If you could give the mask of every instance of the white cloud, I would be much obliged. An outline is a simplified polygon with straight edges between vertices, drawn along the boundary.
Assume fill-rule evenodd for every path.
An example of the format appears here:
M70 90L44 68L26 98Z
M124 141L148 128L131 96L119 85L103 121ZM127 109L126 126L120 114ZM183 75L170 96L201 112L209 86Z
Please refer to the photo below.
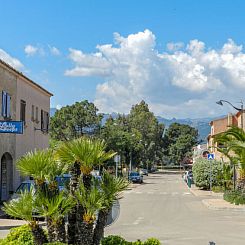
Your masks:
M26 45L24 50L26 54L26 55L31 56L35 55L38 51L38 48L31 45Z
M54 46L52 46L48 45L50 52L52 55L57 56L61 55L61 53L59 49Z
M83 53L81 50L70 49L69 58L74 63L74 67L65 71L65 75L70 76L98 76L104 78L104 83L97 85L95 103L103 112L110 112L117 111L127 113L132 105L143 99L147 101L153 110L166 116L194 116L212 115L215 111L214 107L215 101L221 98L232 99L236 100L244 95L245 89L245 55L242 50L242 46L237 44L230 39L218 50L206 48L205 43L198 40L192 40L185 46L181 43L170 43L166 46L171 53L166 52L160 53L156 48L156 37L151 31L147 30L124 37L117 33L114 34L114 44L97 45L97 52L88 54Z
M58 104L56 106L57 111L58 109L59 111L62 107L62 105Z
M24 66L18 59L13 57L6 52L2 49L0 49L0 59L7 63L13 67L18 70L24 68Z
M41 45L34 46L29 44L25 46L24 51L27 56L31 56L38 55L43 56L45 55L45 51L44 51L43 47L39 46Z
M171 42L169 43L167 43L167 50L172 52L182 49L184 47L184 43L180 42L175 43Z

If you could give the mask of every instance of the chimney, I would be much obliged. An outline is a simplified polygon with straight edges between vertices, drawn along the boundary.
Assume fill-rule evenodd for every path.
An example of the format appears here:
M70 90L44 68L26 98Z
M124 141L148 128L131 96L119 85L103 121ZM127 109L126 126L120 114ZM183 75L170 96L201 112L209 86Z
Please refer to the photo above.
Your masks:
M230 112L227 117L227 125L228 127L233 125L233 116Z

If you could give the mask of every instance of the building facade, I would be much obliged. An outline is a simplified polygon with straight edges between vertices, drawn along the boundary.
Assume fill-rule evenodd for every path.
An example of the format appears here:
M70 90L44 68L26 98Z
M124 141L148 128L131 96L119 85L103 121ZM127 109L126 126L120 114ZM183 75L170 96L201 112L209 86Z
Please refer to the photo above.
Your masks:
M223 147L220 145L218 146L217 143L214 142L214 138L213 137L218 134L226 131L232 126L236 126L244 129L245 124L244 121L244 116L245 118L244 112L239 112L235 114L229 114L225 117L218 119L214 120L210 122L211 130L210 134L209 134L207 139L208 141L208 150L213 153L215 154L215 159L218 160L223 161L227 161L227 160L223 154L217 151L217 147L221 147L219 148Z
M16 167L16 161L22 156L28 152L37 149L43 149L48 148L49 143L48 126L49 122L50 100L52 94L4 62L0 60L0 97L1 95L0 106L1 112L0 117L0 121L23 121L23 134L0 133L0 201L7 200L11 194L16 189L22 180L20 175Z

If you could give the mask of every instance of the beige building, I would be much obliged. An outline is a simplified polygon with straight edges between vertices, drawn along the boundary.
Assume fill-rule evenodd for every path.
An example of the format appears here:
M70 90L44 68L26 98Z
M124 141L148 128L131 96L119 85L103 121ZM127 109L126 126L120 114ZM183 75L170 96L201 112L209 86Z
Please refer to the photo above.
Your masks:
M209 151L215 154L215 159L219 160L223 160L225 161L227 160L221 153L217 151L217 147L221 147L223 147L219 145L219 146L214 141L213 135L214 136L220 133L224 132L228 130L230 126L237 126L241 128L243 125L243 129L245 125L244 119L245 119L244 111L243 114L243 116L241 112L239 112L235 114L229 114L225 117L211 121L210 123L211 129L211 131L208 137L208 147ZM243 120L243 124L242 122Z
M0 61L0 93L1 97L0 104L0 108L1 112L0 117L0 121L23 121L23 134L0 133L0 195L0 200L7 200L12 192L17 188L21 181L20 175L16 168L16 160L28 152L37 149L43 149L48 147L49 143L48 126L49 122L50 100L52 94L1 60Z

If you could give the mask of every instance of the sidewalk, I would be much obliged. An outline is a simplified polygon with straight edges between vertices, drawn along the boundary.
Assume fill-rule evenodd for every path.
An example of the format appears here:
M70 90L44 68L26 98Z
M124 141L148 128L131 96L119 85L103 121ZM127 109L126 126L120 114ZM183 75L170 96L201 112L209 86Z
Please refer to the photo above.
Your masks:
M211 191L199 189L199 188L192 184L191 188L189 188L191 193L196 196L199 197L218 197L223 198L223 193L218 193Z
M5 238L8 234L11 228L17 227L28 223L24 222L26 221L21 220L5 219L0 219L0 239Z
M236 211L245 212L245 205L239 205L231 204L223 199L223 193L216 193L211 191L203 190L200 189L194 185L193 184L191 188L189 188L189 189L192 194L198 197L204 198L202 201L203 204L208 208L212 210L223 210Z
M210 209L215 210L225 210L236 211L240 211L245 212L245 205L238 205L232 204L222 199L206 199L202 200L202 202L204 205Z

